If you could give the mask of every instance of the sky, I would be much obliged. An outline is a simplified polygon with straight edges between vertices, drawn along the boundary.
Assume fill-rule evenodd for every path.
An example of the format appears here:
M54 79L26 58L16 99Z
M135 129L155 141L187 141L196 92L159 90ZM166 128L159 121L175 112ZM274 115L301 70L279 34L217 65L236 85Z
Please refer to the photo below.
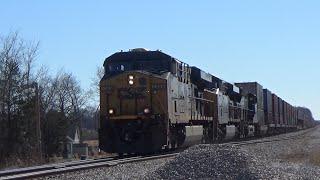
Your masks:
M141 47L153 50L160 50L184 62L202 69L229 82L257 81L293 105L310 107L315 118L320 120L320 80L320 1L314 0L260 0L237 0L219 1L215 0L201 1L171 1L167 0L157 1L148 0L142 1L82 1L78 0L34 1L2 0L0 4L0 35L7 35L11 32L18 31L23 38L30 41L40 41L40 47L36 68L42 65L48 66L53 74L62 68L73 73L81 83L82 87L89 88L97 68L102 65L105 58L118 51Z

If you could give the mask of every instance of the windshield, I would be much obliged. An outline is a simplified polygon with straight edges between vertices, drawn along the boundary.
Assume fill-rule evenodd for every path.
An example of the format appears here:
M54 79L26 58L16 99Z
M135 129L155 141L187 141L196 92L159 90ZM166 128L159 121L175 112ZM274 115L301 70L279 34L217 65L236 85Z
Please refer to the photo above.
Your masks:
M125 71L137 70L146 71L152 73L160 74L165 72L169 71L169 68L168 63L165 62L160 60L154 61L147 60L149 61L143 60L139 61L138 59L138 61L124 62L113 62L107 63L106 67L105 68L106 74L110 74L117 73Z

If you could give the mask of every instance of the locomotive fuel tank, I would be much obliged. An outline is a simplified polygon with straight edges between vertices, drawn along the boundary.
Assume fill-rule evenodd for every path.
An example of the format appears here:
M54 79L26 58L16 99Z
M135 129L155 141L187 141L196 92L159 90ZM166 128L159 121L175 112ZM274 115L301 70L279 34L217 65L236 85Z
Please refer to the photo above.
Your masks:
M182 146L188 146L196 144L201 143L203 136L203 126L185 126L186 130L186 138Z

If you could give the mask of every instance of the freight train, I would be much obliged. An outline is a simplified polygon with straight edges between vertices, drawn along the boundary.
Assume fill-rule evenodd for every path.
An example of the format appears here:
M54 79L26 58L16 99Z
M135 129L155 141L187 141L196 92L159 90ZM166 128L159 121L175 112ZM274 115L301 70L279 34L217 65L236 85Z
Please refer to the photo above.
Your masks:
M161 51L151 51L141 48L118 52L105 59L104 64L105 73L100 82L100 112L99 145L101 150L111 153L150 153L159 151L163 149L172 149L198 141L209 143L226 139L241 138L286 132L302 128L306 124L313 121L311 112L306 108L294 107L267 89L263 89L262 85L256 82L232 83L225 81L194 66L189 65Z

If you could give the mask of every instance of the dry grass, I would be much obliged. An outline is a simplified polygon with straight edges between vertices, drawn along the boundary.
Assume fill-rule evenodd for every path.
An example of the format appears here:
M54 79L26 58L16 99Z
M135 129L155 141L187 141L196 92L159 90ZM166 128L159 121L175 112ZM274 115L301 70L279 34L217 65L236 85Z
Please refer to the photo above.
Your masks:
M0 170L9 169L25 167L36 165L42 164L38 158L22 157L16 156L11 156L4 159L2 159L0 165Z
M282 155L281 158L282 159L286 161L295 163L300 162L301 162L305 161L308 156L308 155L303 152L301 152L295 151L297 152L293 152L289 154Z
M309 163L316 166L320 166L320 148L319 150L310 152L311 153L307 153L300 151L296 151L289 154L282 155L281 158L283 160L290 162L296 163L300 163L304 162Z
M311 152L309 158L309 162L314 165L319 166L320 166L320 148L319 150Z

